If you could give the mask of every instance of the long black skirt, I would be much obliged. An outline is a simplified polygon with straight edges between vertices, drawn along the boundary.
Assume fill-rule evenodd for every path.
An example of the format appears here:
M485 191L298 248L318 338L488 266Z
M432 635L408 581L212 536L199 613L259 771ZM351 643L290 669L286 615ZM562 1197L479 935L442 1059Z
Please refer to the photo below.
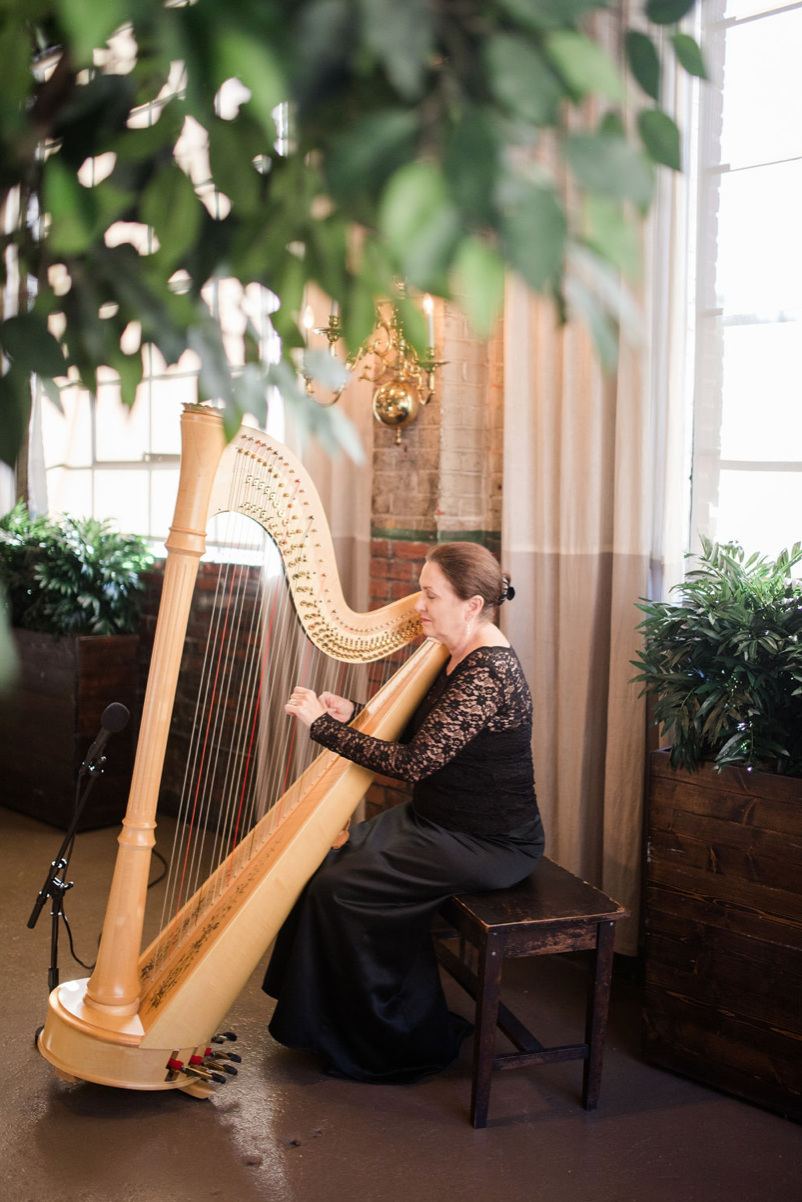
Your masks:
M278 936L262 989L278 1001L268 1030L284 1046L319 1053L329 1074L369 1082L411 1082L441 1070L455 1058L471 1024L447 1010L430 933L431 921L442 901L455 893L509 887L524 878L537 865L544 848L540 818L503 836L481 837L451 831L418 816L408 802L355 827L343 849L330 852L305 889Z

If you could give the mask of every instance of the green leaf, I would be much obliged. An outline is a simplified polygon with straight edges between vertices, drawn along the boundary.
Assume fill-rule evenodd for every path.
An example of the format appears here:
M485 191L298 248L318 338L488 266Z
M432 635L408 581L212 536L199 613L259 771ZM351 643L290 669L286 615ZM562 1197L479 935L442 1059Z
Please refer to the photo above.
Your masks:
M271 48L264 40L256 38L236 28L221 25L215 48L218 76L221 81L236 77L251 91L250 109L272 141L275 136L275 124L273 113L277 106L288 99L289 90L283 71Z
M402 5L395 0L361 0L361 10L366 42L386 69L389 79L405 100L414 101L422 94L424 79L433 54L434 40L431 5L425 0L405 0Z
M66 374L67 364L62 349L57 341L48 330L45 321L33 314L28 313L12 317L0 325L0 342L5 353L28 372L34 372L47 377L62 376Z
M4 26L0 32L0 74L3 84L0 94L0 103L4 115L3 120L12 127L20 125L24 118L23 102L32 89L33 79L30 64L32 53L31 29L17 23L6 15L4 19ZM17 21L25 18L21 12L17 17Z
M634 77L643 90L656 101L660 100L661 65L657 48L649 36L634 30L628 30L625 37L626 54L630 69Z
M155 230L160 243L160 257L166 264L176 265L197 239L203 216L201 204L189 179L177 165L170 163L165 166L152 178L141 198L139 209L141 219Z
M637 123L641 138L652 160L665 165L677 171L681 170L681 151L679 130L673 120L665 113L658 109L643 110L638 114Z
M60 19L69 37L72 60L76 66L92 65L92 51L96 48L104 47L109 36L132 16L130 4L125 0L55 0Z
M653 172L650 162L643 154L629 146L623 139L603 135L573 134L566 139L565 152L569 166L581 184L590 191L599 193L620 200L630 200L643 209L651 202L653 191Z
M92 189L83 187L70 167L56 154L50 157L45 165L44 205L51 218L48 240L52 254L79 254L87 249L113 221L130 207L134 199L133 194L122 192L107 180Z
M391 178L382 198L380 213L380 226L403 267L403 273L414 286L437 291L439 276L447 266L459 235L460 225L457 212L448 197L445 181L439 166L432 163L414 163L403 168Z
M566 219L559 197L552 186L528 180L516 180L505 189L502 198L505 211L502 220L502 235L507 256L511 264L535 290L545 292L554 285L563 270L566 229Z
M343 316L343 322L346 344L351 350L359 346L369 335L374 325L375 314L374 290L371 279L365 279L362 274L351 281Z
M241 415L245 413L252 414L261 428L265 429L267 422L267 406L266 395L267 389L266 374L263 369L255 364L247 364L244 369L234 381L234 403L231 410L232 424L236 424L230 436L234 435L241 424ZM224 412L224 421L229 410Z
M611 319L614 325L623 330L631 345L636 346L642 341L642 326L640 308L622 279L620 274L590 249L577 244L569 247L568 258L571 273L577 275L591 292L597 302Z
M64 411L59 389L54 380L46 376L39 375L39 380L46 395L56 407L59 412L63 415Z
M544 43L547 56L555 66L573 94L579 98L594 93L619 102L624 100L624 86L616 65L599 44L585 35L575 31L558 31L548 35Z
M556 121L563 90L560 82L545 59L534 46L509 34L502 33L491 36L484 45L485 63L491 89L497 101L510 112L537 125L550 125Z
M599 123L597 131L600 135L622 139L626 139L626 131L623 119L618 110L608 110L603 116Z
M586 240L590 246L629 277L635 279L639 278L641 263L641 245L639 224L632 218L628 219L621 204L609 198L591 194L586 197L585 208L587 227Z
M185 114L180 102L174 98L161 109L158 119L150 126L138 128L128 128L109 143L108 148L116 154L118 163L137 163L153 157L166 147L172 147L180 136L185 119Z
M94 212L89 190L82 188L73 172L55 155L48 160L45 167L44 194L45 209L52 216L48 239L54 253L72 254L84 250L93 238L94 224Z
M618 355L618 334L615 326L591 292L574 276L566 281L565 289L569 312L572 316L577 317L587 326L592 335L603 367L606 372L612 372L616 367Z
M325 171L333 195L346 197L364 190L371 192L378 191L390 176L413 157L417 121L414 113L408 110L391 108L370 113L334 138L330 155L326 156Z
M0 378L0 459L13 469L30 420L31 404L31 388L29 374L12 367L10 371Z
M452 196L462 212L482 224L493 225L496 217L494 195L501 159L501 152L496 123L492 121L487 111L476 107L466 107L455 125L449 130L443 157L443 166Z
M270 149L260 127L244 115L232 121L214 120L209 123L209 153L212 176L218 189L227 196L239 213L249 213L259 205L262 191L262 178L254 165L254 158Z
M671 38L678 61L689 74L705 80L709 78L701 50L693 37L683 33L675 33Z
M305 373L328 389L335 391L345 386L350 378L350 373L340 359L331 355L327 351L316 349L306 349L303 357Z
M210 316L203 316L199 322L187 331L187 343L198 355L201 360L201 366L198 380L199 400L215 399L229 403L233 396L231 369L226 356L220 328Z
M129 408L133 407L137 390L142 379L143 371L142 355L140 350L130 355L121 354L110 357L109 366L118 372L120 379L121 397L122 403Z
M589 10L599 7L599 0L500 0L500 6L527 28L537 31L562 27L569 24Z
M664 25L678 23L693 7L696 0L648 0L645 9L647 18L655 24Z
M505 264L496 251L486 241L470 235L461 242L455 255L453 264L454 290L456 298L464 308L474 332L480 337L487 337L490 333L494 322L503 307L505 282Z

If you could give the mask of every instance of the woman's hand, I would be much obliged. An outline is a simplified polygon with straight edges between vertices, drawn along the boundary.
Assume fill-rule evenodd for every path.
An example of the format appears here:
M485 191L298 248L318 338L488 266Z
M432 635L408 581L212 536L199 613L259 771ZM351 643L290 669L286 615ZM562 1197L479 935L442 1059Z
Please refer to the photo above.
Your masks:
M318 699L325 709L325 712L337 720L344 723L350 721L356 707L353 702L347 699L340 697L329 692L324 692Z
M337 835L332 844L332 849L338 850L346 844L350 837L349 830L351 819L349 819L342 831Z
M305 727L309 728L315 719L325 714L327 710L312 690L296 685L288 702L283 709L287 715L296 717Z

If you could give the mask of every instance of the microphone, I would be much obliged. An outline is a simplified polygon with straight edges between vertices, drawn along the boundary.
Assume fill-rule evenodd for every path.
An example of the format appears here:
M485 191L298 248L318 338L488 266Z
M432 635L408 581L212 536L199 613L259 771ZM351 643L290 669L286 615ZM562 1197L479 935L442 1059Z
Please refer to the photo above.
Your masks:
M90 767L100 756L107 742L111 735L120 731L125 727L129 719L129 712L125 705L118 703L111 703L103 712L101 719L101 728L96 738L92 744L84 760L80 770L81 774Z

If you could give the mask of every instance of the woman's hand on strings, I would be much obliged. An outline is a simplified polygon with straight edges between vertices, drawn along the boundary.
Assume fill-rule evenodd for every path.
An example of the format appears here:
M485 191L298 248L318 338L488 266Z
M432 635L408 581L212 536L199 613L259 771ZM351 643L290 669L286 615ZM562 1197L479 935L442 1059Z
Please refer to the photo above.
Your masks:
M307 729L319 717L328 712L320 700L312 690L296 685L284 709L285 714L296 717Z
M323 692L318 699L330 716L341 722L345 723L350 720L356 707L352 701L338 696L329 692Z

